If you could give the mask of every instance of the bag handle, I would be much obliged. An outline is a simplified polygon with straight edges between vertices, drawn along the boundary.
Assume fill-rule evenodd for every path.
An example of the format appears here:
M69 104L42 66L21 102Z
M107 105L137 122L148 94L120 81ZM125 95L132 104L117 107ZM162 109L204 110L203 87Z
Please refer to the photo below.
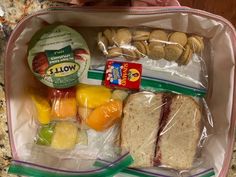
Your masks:
M62 2L76 5L83 6L81 5L90 6L105 6L113 5L126 6L164 6L181 6L178 0L129 0L131 1L125 0L98 0L100 1L94 0L51 0L53 1Z
M181 6L179 2L177 1L179 0L132 0L132 6Z

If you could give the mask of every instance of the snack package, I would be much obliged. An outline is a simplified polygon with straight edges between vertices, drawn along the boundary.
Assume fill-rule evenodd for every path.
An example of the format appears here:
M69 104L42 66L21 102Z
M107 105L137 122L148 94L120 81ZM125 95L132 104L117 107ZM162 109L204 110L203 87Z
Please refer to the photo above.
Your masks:
M52 25L46 27L39 31L33 37L30 42L29 46L28 63L30 68L32 72L41 82L50 87L55 88L68 88L78 84L80 79L85 75L90 63L90 56L88 48L86 43L82 36L76 31L66 26L62 25Z
M105 76L104 85L111 88L116 88L134 90L139 90L141 80L142 70L142 66L141 64L126 62L121 62L110 60L106 62L108 63L107 64L105 70Z

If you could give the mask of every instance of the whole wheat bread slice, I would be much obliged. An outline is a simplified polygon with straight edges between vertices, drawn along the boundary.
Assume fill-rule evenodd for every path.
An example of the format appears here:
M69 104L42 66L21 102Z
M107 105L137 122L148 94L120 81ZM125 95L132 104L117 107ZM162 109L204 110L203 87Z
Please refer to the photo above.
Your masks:
M159 134L156 158L159 158L160 163L167 166L177 169L187 169L191 167L195 156L197 146L199 141L201 129L201 112L199 106L196 101L192 98L187 96L179 95L174 97L171 101L169 114L164 126Z
M156 144L160 121L160 116L162 104L162 94L156 94L149 92L141 92L130 95L125 105L124 110L124 116L122 121L121 130L121 145L122 149L128 150L132 156L134 160L134 164L131 166L140 167L148 167L153 166L153 160L155 156Z

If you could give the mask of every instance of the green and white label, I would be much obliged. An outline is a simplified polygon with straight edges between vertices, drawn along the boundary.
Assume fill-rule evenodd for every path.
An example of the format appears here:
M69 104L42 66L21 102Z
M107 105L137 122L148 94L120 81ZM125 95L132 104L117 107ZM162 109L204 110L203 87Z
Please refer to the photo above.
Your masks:
M50 87L59 88L67 88L76 85L84 74L86 74L88 70L90 61L90 56L89 51L87 45L85 41L79 33L72 29L68 27L63 25L57 26L49 26L45 28L40 31L34 36L30 42L30 46L28 58L28 63L31 70L34 74L41 82Z

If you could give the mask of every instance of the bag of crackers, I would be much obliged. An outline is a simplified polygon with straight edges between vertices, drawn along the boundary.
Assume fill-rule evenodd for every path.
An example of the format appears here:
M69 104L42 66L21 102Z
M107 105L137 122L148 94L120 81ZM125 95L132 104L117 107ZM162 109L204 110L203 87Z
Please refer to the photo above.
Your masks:
M97 45L101 55L103 55L103 59L99 57L99 58L92 61L92 68L91 72L95 72L95 70L100 70L104 68L100 67L105 63L107 59L114 59L116 60L133 62L142 64L143 72L142 78L151 79L160 84L154 88L156 89L161 89L166 83L171 86L173 83L181 87L184 86L190 89L194 89L196 94L206 94L208 87L208 75L205 60L206 55L204 50L206 43L202 35L193 34L177 31L172 31L159 28L139 28L137 27L133 28L121 27L115 28L110 27L102 30L97 34Z
M235 72L236 34L232 25L226 20L218 16L203 11L181 7L128 7L90 7L85 8L69 7L59 7L37 12L21 21L12 34L7 45L5 57L5 81L9 134L13 159L7 172L25 176L160 176L226 176L232 154L236 118L235 111Z

